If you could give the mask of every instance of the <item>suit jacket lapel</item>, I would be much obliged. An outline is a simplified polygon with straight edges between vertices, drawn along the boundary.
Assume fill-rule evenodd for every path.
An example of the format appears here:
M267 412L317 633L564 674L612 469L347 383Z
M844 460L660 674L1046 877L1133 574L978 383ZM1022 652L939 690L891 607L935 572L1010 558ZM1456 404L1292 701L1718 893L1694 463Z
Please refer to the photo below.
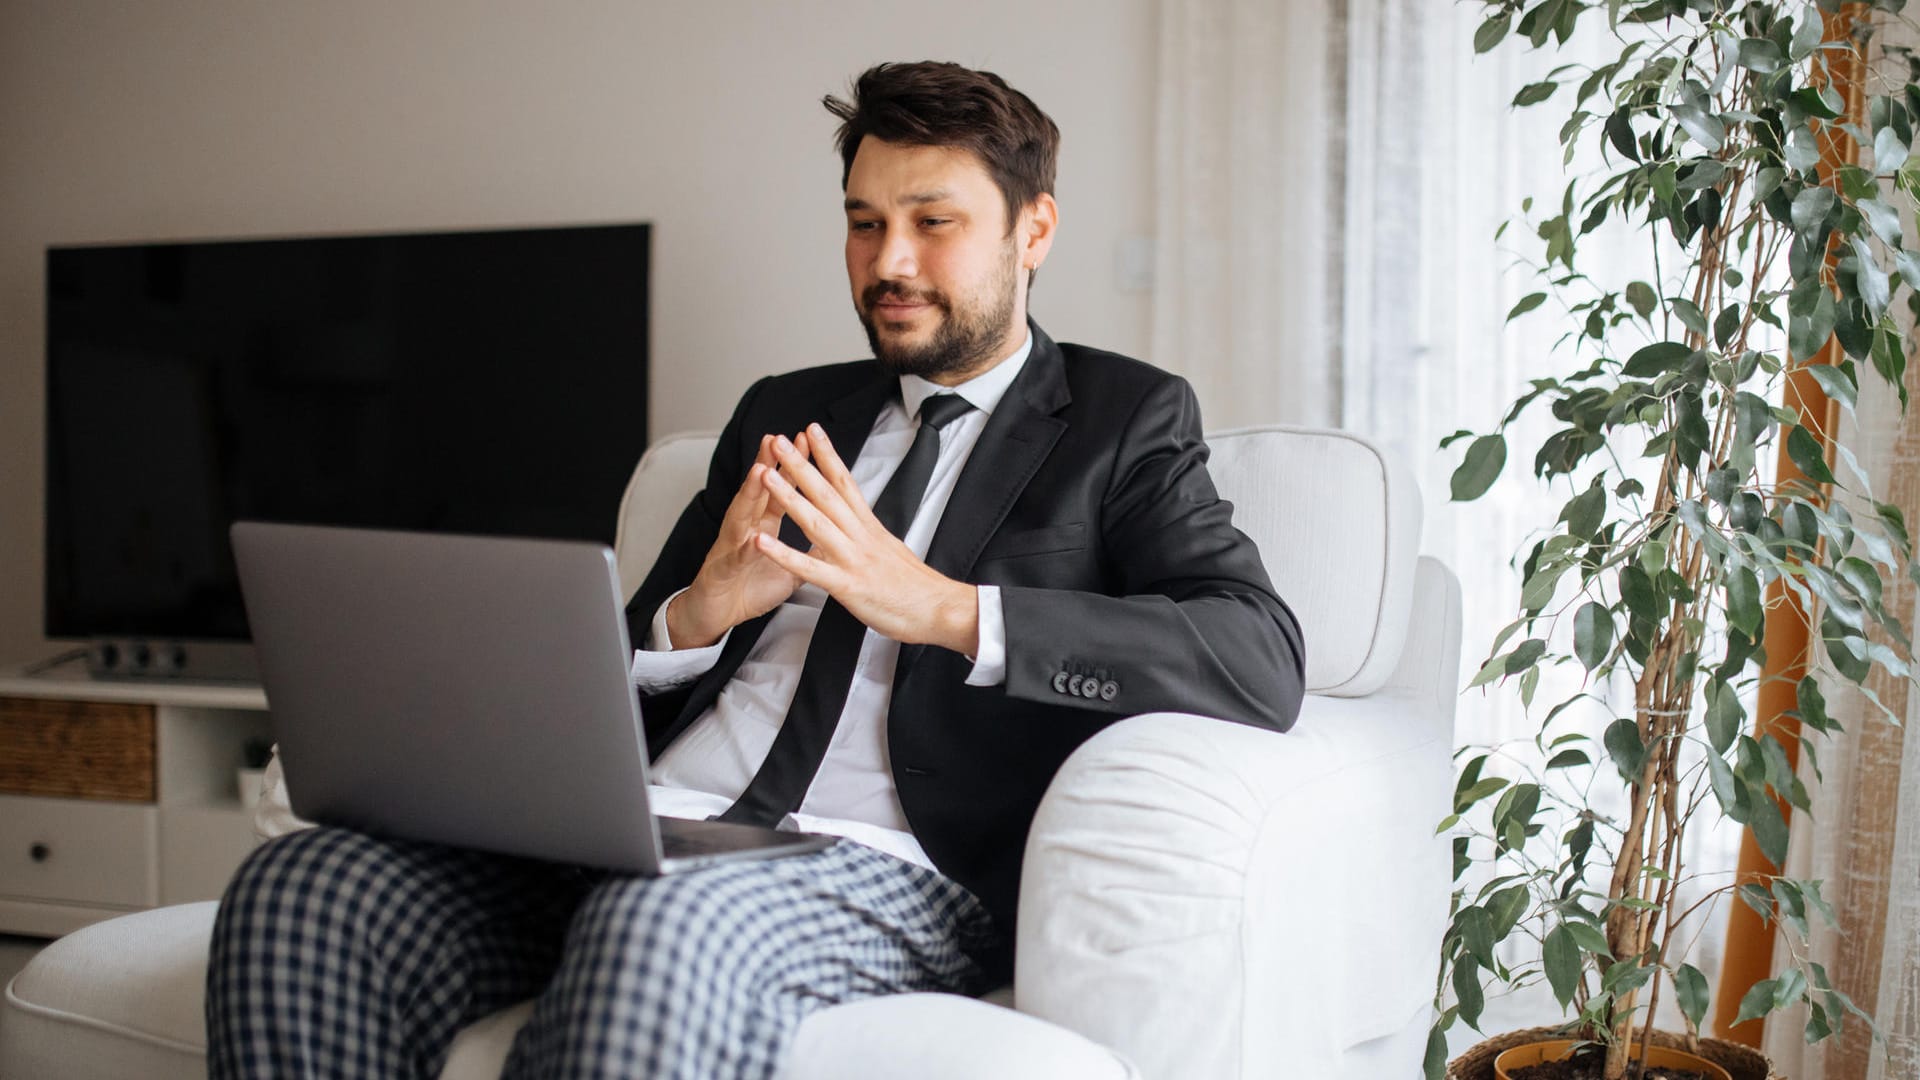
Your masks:
M1026 364L987 422L954 488L928 552L927 565L952 579L965 580L986 545L1068 426L1056 413L1070 402L1062 355L1057 345L1034 323L1028 323L1034 342ZM903 646L893 683L896 691L925 647Z
M1034 342L1027 363L988 420L957 482L928 551L927 564L948 576L962 580L1068 425L1055 414L1070 401L1060 349L1035 324L1029 323Z

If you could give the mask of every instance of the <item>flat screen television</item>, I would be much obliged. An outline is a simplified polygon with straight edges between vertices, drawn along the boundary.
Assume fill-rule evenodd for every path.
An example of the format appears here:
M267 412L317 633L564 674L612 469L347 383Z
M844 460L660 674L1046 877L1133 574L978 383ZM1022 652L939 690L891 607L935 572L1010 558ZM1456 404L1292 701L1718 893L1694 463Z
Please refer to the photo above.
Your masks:
M49 637L244 642L249 635L227 533L236 519L611 541L623 488L647 442L649 225L621 224L508 230L52 247L47 254L46 632Z

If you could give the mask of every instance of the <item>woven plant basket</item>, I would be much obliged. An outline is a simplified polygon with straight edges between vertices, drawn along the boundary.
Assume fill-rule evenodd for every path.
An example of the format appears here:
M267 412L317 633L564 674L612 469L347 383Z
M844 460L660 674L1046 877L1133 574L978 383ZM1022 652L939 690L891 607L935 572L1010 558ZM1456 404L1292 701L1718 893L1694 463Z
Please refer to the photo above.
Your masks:
M1656 1030L1651 1037L1655 1045L1689 1050L1727 1070L1734 1080L1786 1080L1773 1070L1769 1061L1756 1050L1741 1044L1716 1039L1702 1038L1697 1049L1687 1047L1683 1036ZM1481 1042L1450 1063L1447 1072L1448 1080L1495 1080L1494 1059L1505 1050L1534 1041L1565 1038L1569 1035L1559 1027L1539 1027L1498 1036Z

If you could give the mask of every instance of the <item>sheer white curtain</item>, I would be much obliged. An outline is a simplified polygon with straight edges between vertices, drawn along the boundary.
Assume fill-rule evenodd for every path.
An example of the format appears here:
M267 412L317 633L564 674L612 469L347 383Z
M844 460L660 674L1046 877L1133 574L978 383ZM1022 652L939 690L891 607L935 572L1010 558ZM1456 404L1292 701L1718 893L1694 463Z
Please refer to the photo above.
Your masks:
M1904 730L1858 693L1836 687L1829 693L1829 714L1845 726L1845 735L1815 742L1823 781L1816 786L1806 756L1800 764L1811 794L1814 813L1793 815L1786 873L1819 879L1840 924L1836 930L1815 919L1810 950L1837 986L1879 1021L1885 1040L1872 1041L1863 1025L1851 1019L1841 1037L1809 1047L1804 1040L1804 1007L1768 1019L1764 1049L1779 1071L1798 1080L1909 1080L1920 1075L1920 738L1908 737L1920 720L1920 696L1911 685L1876 672L1869 685L1887 706L1904 716ZM1838 435L1872 479L1875 496L1899 506L1910 524L1920 519L1920 410L1902 413L1893 395L1863 389L1858 412L1842 415ZM1889 583L1887 609L1902 615L1911 634L1920 620L1913 583L1900 576ZM1880 31L1888 43L1920 47L1920 35L1910 21L1883 19ZM1920 363L1910 356L1905 385L1920 409ZM1786 944L1775 942L1775 975L1791 955ZM1898 305L1896 313L1913 333L1912 315ZM1916 222L1907 221L1907 237L1916 235Z
M1515 560L1573 492L1531 483L1528 456L1516 454L1502 483L1473 504L1449 503L1449 479L1464 446L1438 451L1439 440L1457 430L1490 431L1532 377L1572 367L1553 347L1567 325L1543 311L1508 327L1504 316L1519 298L1541 287L1524 260L1539 256L1528 226L1517 219L1498 242L1495 230L1520 215L1523 198L1556 205L1568 178L1557 137L1562 110L1509 108L1516 90L1569 59L1565 49L1530 54L1515 43L1476 57L1471 39L1485 14L1479 4L1423 0L1163 0L1159 87L1157 260L1153 358L1194 380L1212 428L1279 421L1342 426L1368 436L1413 467L1425 502L1423 550L1446 561L1461 578L1465 600L1462 686L1519 605ZM1510 688L1461 697L1455 738L1459 744L1505 744L1512 758L1540 764L1531 741L1538 728ZM1651 260L1638 238L1593 235L1582 240L1582 269L1606 281ZM1528 1026L1559 1015L1543 985L1539 993L1489 1005L1486 1030ZM1707 826L1692 835L1687 865L1708 872L1731 870L1738 833ZM1712 978L1722 938L1717 915L1693 928L1691 961ZM1576 692L1578 676L1562 671L1544 678L1537 700L1545 707ZM1513 430L1513 445L1538 444L1544 412ZM1619 44L1597 34L1582 46L1611 61ZM1595 736L1608 718L1596 709Z
M1163 0L1156 147L1156 250L1152 353L1157 362L1188 377L1196 387L1210 429L1281 421L1325 426L1338 418L1336 339L1339 261L1332 228L1338 216L1331 164L1338 131L1330 3L1276 3L1271 0Z

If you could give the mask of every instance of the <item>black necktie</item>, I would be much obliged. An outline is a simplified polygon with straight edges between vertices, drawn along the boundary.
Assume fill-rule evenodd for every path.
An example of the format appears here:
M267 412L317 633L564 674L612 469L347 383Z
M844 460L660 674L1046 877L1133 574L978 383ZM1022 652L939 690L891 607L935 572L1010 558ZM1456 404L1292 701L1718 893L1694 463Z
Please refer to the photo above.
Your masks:
M825 755L844 706L867 627L829 596L824 604L810 642L796 692L765 760L739 799L718 818L723 821L773 825L801 805ZM920 409L920 425L910 449L872 506L875 516L894 536L904 536L920 506L939 455L941 429L973 407L957 395L940 394L924 399Z

